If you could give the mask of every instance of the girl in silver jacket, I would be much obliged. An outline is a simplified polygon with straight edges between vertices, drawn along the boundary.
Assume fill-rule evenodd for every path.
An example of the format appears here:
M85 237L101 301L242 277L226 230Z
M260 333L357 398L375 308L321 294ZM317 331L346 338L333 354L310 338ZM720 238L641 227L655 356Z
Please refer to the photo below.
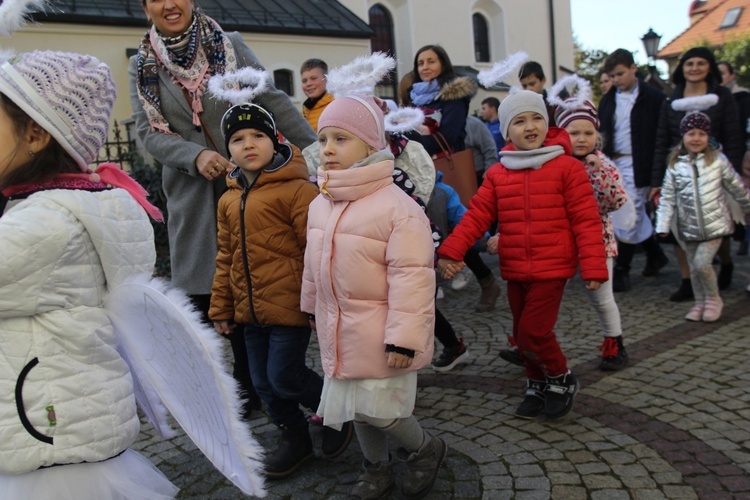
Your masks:
M721 237L733 234L734 226L730 209L730 200L735 199L745 213L750 213L750 196L741 179L723 154L710 145L710 118L698 110L687 114L680 123L681 142L672 152L668 161L669 168L665 172L657 214L656 232L661 236L668 235L674 214L679 242L686 252L690 269L695 302L685 318L690 321L714 322L720 318L723 304L718 292L717 279L712 267L712 261L721 243Z

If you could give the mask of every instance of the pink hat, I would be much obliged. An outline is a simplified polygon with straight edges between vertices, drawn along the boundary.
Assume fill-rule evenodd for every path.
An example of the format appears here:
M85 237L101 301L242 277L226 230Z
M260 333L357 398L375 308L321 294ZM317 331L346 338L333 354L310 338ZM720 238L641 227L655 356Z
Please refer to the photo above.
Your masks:
M385 103L377 97L369 95L347 95L336 97L323 111L318 122L318 132L327 127L337 127L343 129L359 138L376 150L380 150L386 147L384 124L384 115Z
M563 106L559 106L555 114L555 120L558 127L565 128L573 121L583 119L591 122L598 131L599 126L599 122L597 109L592 102L585 100L581 105L570 108L564 108ZM574 99L569 99L566 102L574 103Z

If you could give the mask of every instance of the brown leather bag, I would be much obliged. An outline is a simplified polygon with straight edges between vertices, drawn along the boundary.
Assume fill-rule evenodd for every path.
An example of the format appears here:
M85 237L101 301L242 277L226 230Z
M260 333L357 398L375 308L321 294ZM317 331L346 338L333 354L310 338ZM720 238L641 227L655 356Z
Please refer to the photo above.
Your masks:
M433 136L443 152L442 156L433 159L435 169L443 173L443 182L456 190L460 198L461 202L465 207L469 207L469 201L478 189L474 164L473 153L470 148L459 152L453 152L444 136L439 132L435 132Z

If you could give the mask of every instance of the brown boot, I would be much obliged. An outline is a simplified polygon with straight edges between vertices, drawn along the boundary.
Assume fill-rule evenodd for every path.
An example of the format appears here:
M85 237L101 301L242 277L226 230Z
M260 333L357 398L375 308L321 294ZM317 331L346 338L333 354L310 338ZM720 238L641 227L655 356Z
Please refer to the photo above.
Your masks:
M488 276L479 280L481 288L481 294L479 302L475 309L476 312L488 312L493 310L500 295L501 291L493 275L491 274Z

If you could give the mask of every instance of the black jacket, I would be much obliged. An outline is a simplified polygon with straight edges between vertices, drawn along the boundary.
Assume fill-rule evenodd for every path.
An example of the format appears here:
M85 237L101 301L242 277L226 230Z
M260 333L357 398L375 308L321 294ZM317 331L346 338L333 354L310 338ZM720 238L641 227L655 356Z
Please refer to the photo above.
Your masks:
M711 121L711 134L722 146L723 152L736 170L740 171L744 147L736 103L729 89L717 84L708 87L708 93L713 93L719 96L719 100L717 104L704 111L709 117ZM656 148L653 166L653 186L661 186L670 150L681 142L680 123L686 112L676 111L671 107L671 101L684 97L684 86L676 86L671 96L662 104L656 140Z
M630 117L631 135L634 175L636 187L644 187L653 186L652 176L652 167L654 163L655 142L657 127L659 120L659 111L666 96L660 91L639 78L638 83L638 93ZM614 134L616 101L615 97L617 89L613 86L600 102L599 107L600 130L604 144L602 151L611 158L614 153ZM661 186L661 177L657 185Z

